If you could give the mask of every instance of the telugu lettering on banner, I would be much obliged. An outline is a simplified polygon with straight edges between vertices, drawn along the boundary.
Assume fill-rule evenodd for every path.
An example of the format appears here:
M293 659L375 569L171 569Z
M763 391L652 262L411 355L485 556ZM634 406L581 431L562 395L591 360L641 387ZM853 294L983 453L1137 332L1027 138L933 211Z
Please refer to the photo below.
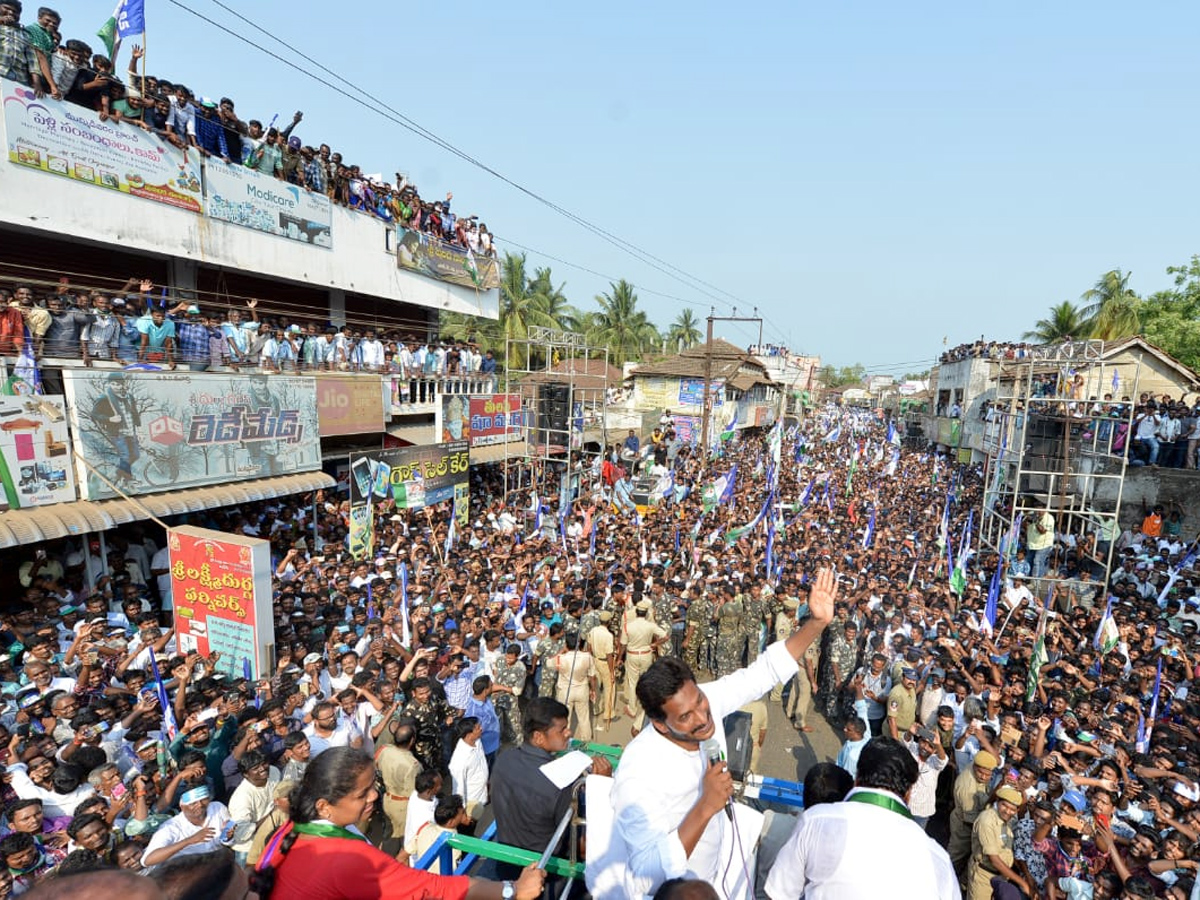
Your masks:
M157 372L105 372L83 369L62 371L77 454L91 466L79 465L78 474L85 500L118 496L109 482L126 494L141 494L320 469L321 461L315 381L303 376ZM103 472L107 482L97 476L95 470Z
M332 249L332 213L329 197L282 181L241 165L228 164L210 157L205 167L206 212L210 217L295 241L327 249Z
M372 495L378 499L392 498L400 509L419 509L453 499L455 495L455 485L468 484L469 466L469 446L465 440L424 446L415 446L355 455L351 461L352 505L356 496L366 497Z
M685 416L674 416L674 428L677 439L684 444L694 444L698 439L702 421L699 417Z
M442 395L442 440L446 442L465 440L472 449L521 439L526 423L520 394L491 394L474 396L456 395Z
M397 261L400 268L416 271L424 275L465 287L487 290L498 288L500 284L499 262L493 258L474 254L470 249L449 244L425 233L399 226L396 231L397 251Z
M33 90L11 81L0 79L9 158L15 164L128 195L138 197L196 213L203 211L200 159L197 154L186 155L153 134L131 124L120 124L112 120L101 121L98 114L81 106L36 95Z
M175 608L175 626L179 653L197 652L204 656L219 652L216 670L228 676L242 678L249 660L250 678L255 679L272 671L273 643L270 544L265 540L189 526L167 530L172 600Z

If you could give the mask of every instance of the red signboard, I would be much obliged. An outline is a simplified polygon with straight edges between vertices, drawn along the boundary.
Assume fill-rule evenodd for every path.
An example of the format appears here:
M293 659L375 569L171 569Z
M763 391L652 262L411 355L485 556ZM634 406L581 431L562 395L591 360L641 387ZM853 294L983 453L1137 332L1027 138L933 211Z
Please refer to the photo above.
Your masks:
M178 646L181 653L196 651L205 656L218 651L217 671L236 678L245 674L248 659L250 679L271 671L270 653L273 647L269 541L188 526L168 530L170 573Z

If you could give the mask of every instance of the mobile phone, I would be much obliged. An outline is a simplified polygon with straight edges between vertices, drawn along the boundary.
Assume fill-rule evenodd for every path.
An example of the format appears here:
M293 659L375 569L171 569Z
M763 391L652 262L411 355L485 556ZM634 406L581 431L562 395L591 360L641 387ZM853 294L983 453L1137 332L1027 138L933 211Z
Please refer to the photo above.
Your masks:
M220 837L220 841L223 843L229 843L233 838L234 833L237 827L237 823L233 821L229 821L223 828Z
M359 497L366 498L370 496L372 488L372 468L371 461L365 457L360 457L351 465L351 474L358 492Z
M118 782L112 790L112 796L114 800L118 800L124 796L128 791L123 783Z
M382 462L376 462L374 472L373 491L376 497L382 498L386 498L389 492L391 468L389 464Z

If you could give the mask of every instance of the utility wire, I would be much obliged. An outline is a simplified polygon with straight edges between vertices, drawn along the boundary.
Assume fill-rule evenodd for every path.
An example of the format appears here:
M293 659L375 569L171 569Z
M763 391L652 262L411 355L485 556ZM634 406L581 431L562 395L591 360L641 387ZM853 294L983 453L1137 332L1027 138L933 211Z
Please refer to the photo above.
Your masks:
M724 295L745 306L751 306L735 295L688 272L596 225L505 175L430 131L362 88L333 71L219 0L211 0L215 5L262 34L267 36L313 66L357 92L361 97L351 95L324 78L218 22L178 0L169 0L172 4L230 36L252 47L398 125L495 177L520 192L560 214L643 263L726 307L732 304L710 291Z

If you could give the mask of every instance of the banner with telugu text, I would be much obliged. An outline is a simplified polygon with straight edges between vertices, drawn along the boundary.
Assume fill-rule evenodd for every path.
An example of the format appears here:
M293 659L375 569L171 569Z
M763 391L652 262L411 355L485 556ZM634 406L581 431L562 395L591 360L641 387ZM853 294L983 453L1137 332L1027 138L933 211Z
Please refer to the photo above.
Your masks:
M243 677L245 660L250 660L250 678L255 679L271 672L273 637L270 543L266 540L189 526L168 529L171 594L175 610L175 625L179 653L186 654L193 651L205 656L218 651L217 671L231 677Z
M101 371L84 369L62 371L77 453L127 494L141 494L320 469L321 459L315 380L299 376L202 373ZM80 462L78 474L85 500L116 497L114 490Z
M465 287L481 290L490 290L500 287L500 267L496 259L472 253L469 249L452 245L424 233L400 226L396 228L397 262L400 268L416 271L424 275Z
M38 98L33 90L11 81L0 79L9 157L12 163L112 191L138 197L195 213L203 212L201 169L199 154L188 155L133 124L101 121L97 113L80 106L46 96Z

